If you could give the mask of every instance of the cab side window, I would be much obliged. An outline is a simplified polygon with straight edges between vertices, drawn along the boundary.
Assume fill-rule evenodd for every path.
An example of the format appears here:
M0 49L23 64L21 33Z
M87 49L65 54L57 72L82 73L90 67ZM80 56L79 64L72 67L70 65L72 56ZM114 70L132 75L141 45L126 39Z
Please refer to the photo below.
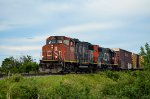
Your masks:
M64 44L69 45L69 40L64 40Z
M47 44L51 44L51 40L47 40L46 43Z
M73 41L70 41L70 46L74 46Z

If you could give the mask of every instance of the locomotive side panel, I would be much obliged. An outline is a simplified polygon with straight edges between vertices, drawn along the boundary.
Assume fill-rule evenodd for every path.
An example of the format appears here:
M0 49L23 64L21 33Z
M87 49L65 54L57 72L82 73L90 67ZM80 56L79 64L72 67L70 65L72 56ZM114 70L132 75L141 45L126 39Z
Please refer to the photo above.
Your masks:
M98 58L99 54L98 50L99 46L98 45L94 45L92 46L93 48L93 63L98 64Z
M89 49L89 46L91 46L91 44L87 42L80 42L79 45L79 60L80 64L90 64L92 61L92 56L93 58L92 52L93 51Z
M79 53L80 41L77 39L73 39L75 46L74 52L75 58L75 60L78 64L80 55Z
M110 64L114 65L115 63L115 59L116 53L112 50L110 48L110 53L109 51L110 57Z
M102 62L101 63L101 64L106 65L107 65L111 64L111 57L110 52L108 48L99 47L99 54L98 61Z

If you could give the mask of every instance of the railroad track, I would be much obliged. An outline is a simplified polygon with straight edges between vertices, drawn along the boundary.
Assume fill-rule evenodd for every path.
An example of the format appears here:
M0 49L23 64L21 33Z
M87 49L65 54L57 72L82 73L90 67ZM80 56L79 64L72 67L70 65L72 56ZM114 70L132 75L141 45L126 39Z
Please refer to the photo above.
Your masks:
M26 74L19 74L25 77L32 77L35 76L33 77L40 76L46 76L59 75L73 74L92 74L88 72L80 72L74 73L76 72L66 73L68 72L64 73L40 73L42 74L38 73L36 74L37 73L33 74L24 73ZM8 77L8 75L2 74L0 74L0 80L4 78ZM112 70L115 71L125 71L125 72L130 70L127 69L123 69L121 70ZM132 69L130 71L142 70L144 69ZM100 70L102 72L107 70Z
M64 74L56 73L50 74L52 73L47 73L43 74L20 74L21 76L26 77L31 77L42 76L46 76L59 75L65 75L65 72ZM3 75L5 74L1 75L3 74L0 75L0 80L4 78L7 78L9 76L7 75ZM11 74L10 76L12 76Z

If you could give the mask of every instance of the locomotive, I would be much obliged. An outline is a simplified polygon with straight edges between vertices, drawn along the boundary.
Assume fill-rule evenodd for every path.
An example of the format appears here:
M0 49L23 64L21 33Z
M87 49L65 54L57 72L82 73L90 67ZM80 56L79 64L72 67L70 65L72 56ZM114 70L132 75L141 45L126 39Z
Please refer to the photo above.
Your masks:
M42 58L40 61L40 67L39 69L41 72L56 73L62 72L60 73L66 72L70 73L71 72L95 72L100 70L104 70L108 69L112 70L127 69L132 69L132 53L129 52L121 49L113 49L100 47L99 45L94 45L88 42L83 42L78 39L68 37L64 36L51 36L46 39L46 46L45 44L42 48ZM125 52L124 53L124 54L121 53ZM135 53L134 56L136 55Z

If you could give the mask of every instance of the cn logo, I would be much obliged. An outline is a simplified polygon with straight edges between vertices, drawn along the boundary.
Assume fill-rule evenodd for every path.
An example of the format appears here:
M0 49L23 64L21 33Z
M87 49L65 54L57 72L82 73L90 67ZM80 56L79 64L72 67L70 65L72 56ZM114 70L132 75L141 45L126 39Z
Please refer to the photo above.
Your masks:
M51 51L47 51L47 56L52 56L52 52Z
M58 51L54 51L54 55L57 56L58 56Z

